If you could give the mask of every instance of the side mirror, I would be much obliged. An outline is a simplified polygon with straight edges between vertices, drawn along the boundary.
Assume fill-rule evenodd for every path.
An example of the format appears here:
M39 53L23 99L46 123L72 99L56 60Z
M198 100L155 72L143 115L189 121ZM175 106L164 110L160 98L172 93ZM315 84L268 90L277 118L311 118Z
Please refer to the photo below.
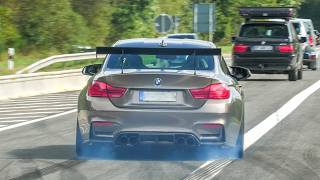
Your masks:
M82 70L82 74L85 75L93 76L94 75L98 72L99 72L102 66L102 64L92 64L94 65L89 65L84 67Z
M230 67L232 70L231 76L238 80L243 80L249 78L251 75L251 73L249 69L243 67L237 66L232 66Z
M234 43L235 43L237 37L236 36L232 36L231 38L231 42Z
M299 36L299 41L300 43L304 43L307 42L307 37L303 36L301 36L300 38Z

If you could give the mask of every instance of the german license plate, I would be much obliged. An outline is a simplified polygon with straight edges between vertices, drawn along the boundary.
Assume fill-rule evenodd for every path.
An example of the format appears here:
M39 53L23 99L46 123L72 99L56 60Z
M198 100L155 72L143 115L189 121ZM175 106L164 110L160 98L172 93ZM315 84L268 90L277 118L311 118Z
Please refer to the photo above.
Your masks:
M254 46L250 49L253 51L273 51L273 46Z
M177 100L177 92L173 91L140 91L139 94L139 101L142 102L176 102Z

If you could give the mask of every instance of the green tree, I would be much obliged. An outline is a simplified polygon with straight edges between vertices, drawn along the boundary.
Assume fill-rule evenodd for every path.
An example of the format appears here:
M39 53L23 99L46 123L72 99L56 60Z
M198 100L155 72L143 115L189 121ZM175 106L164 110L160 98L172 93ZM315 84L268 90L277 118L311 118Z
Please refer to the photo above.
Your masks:
M315 27L315 29L320 29L320 12L319 14L320 1L318 0L306 0L305 3L303 3L299 12L299 16L302 18L312 19L313 23Z
M89 33L88 44L96 46L100 45L104 45L105 39L108 35L111 28L111 16L113 11L113 7L110 0L72 0L72 6L74 11L79 14L84 18L86 25L89 29Z
M63 51L70 49L73 44L85 43L88 37L88 31L84 22L81 16L73 12L69 0L56 0L51 3L41 0L17 0L18 10L16 19L16 23L20 32L24 39L24 43L25 47L41 49L47 49Z
M3 51L4 51L9 47L11 46L14 47L16 46L20 38L20 36L14 23L13 22L13 14L12 10L6 7L2 6L0 6L0 52Z
M153 0L123 0L119 1L117 0L113 0L112 7L113 5L114 10L111 16L111 24L112 28L111 28L107 38L106 39L107 44L113 43L120 39L132 38L143 37L151 37L155 35L154 26L153 20L155 15L154 2Z

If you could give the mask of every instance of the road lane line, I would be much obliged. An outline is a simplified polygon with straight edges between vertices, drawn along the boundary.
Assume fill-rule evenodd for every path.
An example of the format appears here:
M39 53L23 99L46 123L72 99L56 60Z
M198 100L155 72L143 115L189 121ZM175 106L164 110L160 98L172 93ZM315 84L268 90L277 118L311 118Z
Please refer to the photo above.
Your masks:
M1 120L0 119L0 123L9 123L20 122L24 122L28 120L3 120L5 121Z
M53 111L47 112L49 111L45 112L29 112L21 113L7 114L3 113L3 115L1 112L1 116L10 116L10 117L18 115L26 115L41 114L49 114L56 113L60 113L63 111Z
M34 106L32 105L30 106L14 106L9 108L12 109L26 109L33 108L37 109L35 108L41 108L45 106L36 106L38 105ZM51 107L74 107L78 104L74 103L76 104L63 104L49 105ZM0 110L4 110L8 109L8 107L0 107Z
M0 127L4 127L8 125L0 125Z
M59 104L63 104L66 102L64 101L65 102L59 101L61 102L48 102L50 103L46 102L42 102L30 103L21 103L23 102L19 103L13 103L0 105L0 107L6 107L4 108L11 107L15 107L20 105L24 106L29 105L46 105ZM78 101L71 101L76 103Z
M32 111L45 111L49 112L53 110L62 110L68 108L66 107L50 107L52 108L48 107L50 108L33 108ZM18 112L17 111L16 109L10 109L8 110L0 110L0 112L1 114L6 113ZM13 114L17 114L19 113L15 113Z
M65 115L77 112L77 109L73 109L73 110L66 111L61 113L45 117L41 118L28 121L11 125L4 127L0 127L0 132L15 128L27 125L38 122L54 118Z
M75 94L71 95L60 95L48 96L50 95L46 96L33 96L20 98L23 99L36 99L43 98L41 99L46 98L58 98L73 97L78 97L79 94ZM16 99L8 99L11 100L18 100Z
M45 99L29 100L17 100L4 102L0 102L0 104L4 105L9 104L23 103L27 103L40 102L44 101L47 102L59 102L69 100L75 101L79 98L63 98L59 99Z
M245 150L253 144L269 131L290 114L301 104L311 95L319 89L320 89L320 80L301 92L295 96L291 99L278 110L272 114L260 123L246 133L245 132L244 150Z
M247 149L273 128L279 123L283 120L291 113L311 95L315 92L320 89L320 80L315 83L296 95L292 98L279 109L275 112L270 115L265 119L254 127L244 134L244 151ZM194 171L186 178L184 179L194 179L192 174L195 174L203 169L208 167L211 164L215 162L216 161L208 161L202 165ZM222 171L224 167L234 161L230 161L223 166L219 165L215 165L221 167L214 173L209 176L204 176L196 179L212 179Z
M18 119L33 118L39 118L44 116L42 115L38 116L40 115L36 116L22 116L8 117L0 117L0 120L5 120L14 119Z

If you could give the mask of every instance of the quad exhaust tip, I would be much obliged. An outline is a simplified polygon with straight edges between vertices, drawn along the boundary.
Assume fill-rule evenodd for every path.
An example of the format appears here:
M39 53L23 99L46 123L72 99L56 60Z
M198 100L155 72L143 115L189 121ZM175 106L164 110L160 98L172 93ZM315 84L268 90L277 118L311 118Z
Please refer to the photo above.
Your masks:
M116 144L123 146L135 146L139 144L140 144L140 140L142 142L144 141L140 139L139 135L133 134L122 134L116 138ZM174 144L181 146L187 145L188 146L196 146L200 144L194 136L190 135L186 135L182 136L178 135L179 136L174 137L171 142ZM155 139L154 142L158 142L159 141Z

